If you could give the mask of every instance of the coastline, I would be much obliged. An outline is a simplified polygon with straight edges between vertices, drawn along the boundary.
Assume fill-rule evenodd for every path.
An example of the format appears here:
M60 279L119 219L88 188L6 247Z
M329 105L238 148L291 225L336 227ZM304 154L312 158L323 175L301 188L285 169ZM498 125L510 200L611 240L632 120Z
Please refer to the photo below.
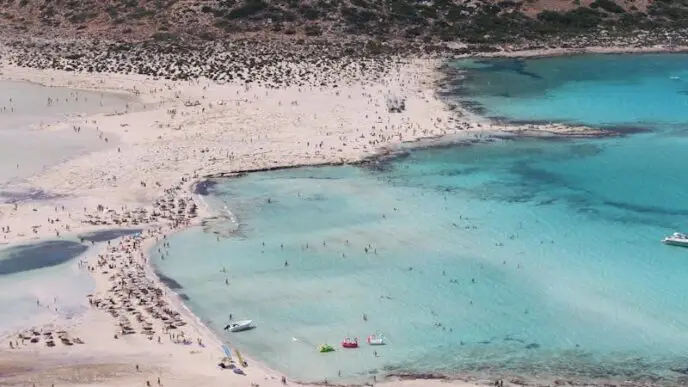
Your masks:
M126 206L131 204L130 200L112 200L111 198L117 195L105 195L105 198L97 196L98 189L92 190L89 188L94 187L92 183L87 187L90 189L81 189L76 192L82 195L68 195L67 204L71 204L70 209L64 210L69 212L68 217L71 218L70 224L72 223L71 231L76 232L82 232L91 231L103 228L108 228L117 227L111 223L106 225L88 226L84 227L84 224L75 224L80 216L83 219L89 212L85 208L83 214L80 210L75 216L76 209L73 207L85 205L84 201L81 199L86 199L86 203L95 207L95 203L108 203L106 208L110 208L114 211L121 203L123 209ZM64 86L77 87L81 89L93 89L98 90L98 83L105 83L105 79L95 80L91 81L91 84L77 83L70 79L69 80L71 74L60 74L57 72L43 72L35 71L37 76L33 77L20 69L17 73L13 74L13 79L33 79L36 81L45 85L56 86ZM210 343L210 342L214 343L213 348L220 341L196 318L198 317L192 315L189 311L182 303L180 299L173 296L169 298L170 304L175 306L175 309L179 310L184 317L194 328L195 333L204 338L204 341ZM81 327L75 328L75 332L81 337L88 337L88 334L82 335L79 330L84 330L84 333L91 332L95 329L102 329L103 321L95 321L98 323L89 320L97 319L95 320L101 320L103 317L99 311L89 311L86 315L80 317L81 321L80 323ZM40 176L36 178L30 179L27 185L35 185L43 187L44 186L40 183L47 180L51 183L59 183L55 185L45 190L54 191L56 187L58 189L63 192L68 191L68 190L60 186L60 182L56 179L50 176L51 172L57 171L60 178L63 174L59 167L55 168L42 175L48 175L49 179L41 178ZM2 219L3 224L20 221L21 213L28 214L33 213L32 208L27 208L26 211L22 211L21 205L19 211L11 211L16 213ZM182 191L190 191L192 186L195 182L198 176L193 170L186 173L175 174L175 176L186 176L190 179L186 183ZM274 371L256 371L256 364L259 369L262 367L257 363L250 361L253 365L250 370L250 374L267 375L271 375L272 380L277 380ZM28 350L41 357L52 358L50 353L51 349L36 348L32 348ZM66 163L72 171L78 166L86 164L87 162L79 163L80 160L71 160ZM159 284L159 279L153 272L152 268L148 266L146 269L148 276ZM121 90L123 89L131 91L132 89L136 90L136 85L132 88L127 89L126 86L118 88L110 87L106 84L103 88L105 90ZM2 357L11 356L16 359L18 356L21 360L21 355L12 352L8 353L4 353ZM14 239L18 240L22 240L26 234L20 232L16 234ZM125 129L125 133L119 133L124 134L123 149L127 144L127 135ZM129 113L135 115L146 115L152 113L148 111L146 112ZM32 220L36 220L37 216L33 216L34 219L28 220L25 219L22 223L26 224L31 223ZM217 358L221 353L218 348L214 348L218 352L214 352L213 357ZM44 233L39 233L41 234L32 237L31 239L45 237ZM154 223L153 225L147 225L145 228L149 230L156 227ZM118 125L112 125L109 127L115 129L118 127L122 128L126 126ZM78 159L91 159L95 155L89 155ZM105 118L98 116L97 117L100 122L101 119L108 120L112 120L112 118L106 117ZM7 67L3 73L4 78L8 76ZM12 230L19 229L15 224L12 224ZM91 337L86 339L87 344L88 343L95 338ZM170 180L177 180L179 177L170 177ZM102 289L102 277L99 282L99 285ZM136 165L132 165L128 163L128 167L137 167ZM52 203L50 205L46 205L42 208L52 207ZM156 187L155 191L162 191L162 187L158 190ZM35 203L30 205L26 207L34 207ZM152 244L152 239L147 242ZM101 154L109 152L97 152ZM90 260L90 264L94 264L94 262ZM136 226L143 226L141 223ZM318 164L321 162L316 162L314 164ZM82 196L85 192L86 196ZM93 351L97 353L101 351ZM59 203L65 202L64 200ZM160 105L164 105L164 101L163 103ZM158 113L158 119L160 118ZM110 151L109 153L115 153ZM69 164L73 164L70 167ZM205 372L209 372L206 369ZM130 377L131 375L126 376Z
M532 58L562 56L570 56L592 54L624 54L679 53L688 52L688 46L674 45L659 45L639 46L622 45L618 46L592 46L577 48L568 48L560 47L540 49L526 49L508 50L484 53L468 54L458 57L467 58L492 58L496 57L521 58Z
M318 154L318 147L300 144L283 149L284 142L289 143L292 138L286 133L277 133L281 138L275 143L251 134L241 131L231 139L248 149L242 156L225 157L224 161L218 162L209 157L204 157L205 152L199 151L205 146L209 148L223 138L218 132L220 128L212 133L209 139L204 139L203 125L228 113L228 109L222 109L214 115L204 117L205 111L199 113L197 106L184 106L184 101L176 94L178 90L187 90L189 99L205 100L205 86L189 84L176 84L172 81L157 81L138 76L124 76L113 80L102 74L68 74L58 71L22 70L15 67L10 68L9 74L1 73L0 78L10 77L24 80L32 78L43 85L77 87L87 90L117 91L135 94L160 107L127 113L120 116L105 117L96 114L96 119L102 122L104 130L123 135L123 148L131 147L134 158L121 164L128 171L133 173L129 181L113 183L110 179L100 180L107 182L110 188L114 184L113 192L98 187L98 183L88 183L88 177L94 170L101 171L118 167L109 165L109 161L124 157L113 151L112 149L79 157L29 180L29 185L39 187L43 181L47 182L47 191L69 192L76 186L76 195L72 194L66 201L77 218L70 221L76 222L79 218L84 219L89 210L81 212L76 210L84 205L95 208L96 204L106 203L106 207L114 209L123 206L138 206L142 208L150 208L150 202L155 198L167 187L171 187L182 178L186 179L176 191L181 195L191 195L193 202L198 203L203 201L195 197L194 185L206 178L221 177L225 174L235 175L263 170L270 170L303 166L357 164L376 161L381 158L393 156L406 147L442 146L470 135L489 136L504 133L517 136L528 135L545 135L571 137L579 135L599 135L587 131L591 128L573 129L562 124L546 128L530 125L517 127L490 122L489 127L477 126L475 122L456 121L456 112L442 102L433 89L441 73L436 71L442 63L438 60L430 60L424 59L410 64L409 77L403 80L411 83L415 80L423 87L414 101L423 109L430 108L417 124L419 132L411 125L407 126L405 131L397 129L397 133L390 134L384 137L376 135L377 129L368 129L367 135L372 138L372 143L358 142L359 149L342 146L343 151L338 152L336 146L326 155ZM165 285L155 273L147 252L155 242L155 238L150 237L139 247L147 256L144 271L156 285L166 290L168 303L179 311L195 332L204 342L213 343L215 354L206 354L206 359L220 357L219 345L222 341L189 310L178 295L173 296L168 293L174 292ZM166 144L166 149L156 148L151 152L147 148L154 145L159 136L165 138L169 133L164 130L155 130L154 134L145 135L129 133L121 120L129 115L132 119L141 118L151 129L157 125L167 128L183 125L190 129L191 133L182 135ZM455 386L475 385L471 383L492 383L492 381L483 381L456 379L441 375L395 375L386 383L397 386L400 379L403 385L413 386L428 385L425 379L436 379L444 385L449 378ZM279 385L278 372L268 369L256 362L249 360L250 366L247 371L253 379L254 371L258 378L268 378L260 384ZM350 119L348 131L341 131L336 134L342 136L359 134L351 128L378 123L378 120L362 120L360 112L355 112L354 118L343 115ZM37 215L28 220L20 221L23 214L30 214L31 208L24 211L18 211L6 218L0 218L0 223L17 225L30 225L32 220L39 221ZM179 158L169 153L174 153L174 146L186 143L187 146L183 152L186 156L192 155L192 162L177 171L174 167L179 165ZM251 161L256 155L256 149L259 145L274 146L272 158L265 158L257 162ZM332 135L308 131L299 134L300 140L317 141L310 139L316 138L324 142L332 139ZM244 104L260 103L257 98L268 94L270 90L258 88L257 92L253 90L254 101L234 99L235 107ZM195 115L205 118L191 123L186 120L178 120L183 114L173 116L167 112L172 109L185 110L189 117ZM155 163L156 150L165 154L167 165L161 165L146 172L137 172ZM153 90L166 87L178 89L170 93L162 92L163 96L155 96L140 90L149 85ZM113 224L85 228L83 224L75 223L73 229L81 233L103 228L112 228ZM199 220L210 215L209 210L201 206L196 218L185 227L197 226ZM217 95L229 99L233 91L239 92L247 89L242 84L226 92L215 90ZM157 229L158 231L167 224L167 220L159 222L142 225L146 232ZM101 316L90 316L103 312L91 309L83 319L86 322L93 318L101 322ZM325 96L334 100L332 106L339 107L338 100L347 98L325 92ZM422 124L434 126L432 133L423 133L420 129ZM75 183L62 183L57 180L65 176L73 176ZM190 356L177 350L174 355L183 361ZM230 385L247 385L246 381L231 379ZM318 111L317 107L296 117L303 118ZM157 173L161 174L163 182L155 184L152 179ZM213 151L215 160L221 156L224 149ZM140 179L148 181L146 185L137 187L135 182ZM244 125L251 124L251 114L240 123ZM88 167L92 161L103 168L99 170ZM352 96L356 92L366 91L365 87L351 89ZM290 91L291 96L302 97L293 87ZM187 144L200 139L201 147ZM368 110L372 115L380 111L369 106ZM290 98L275 92L281 107L282 100L278 97ZM171 228L168 232L179 232L184 228ZM263 104L256 110L260 114L267 105ZM291 152L279 160L281 151ZM42 206L42 209L52 207L52 202ZM212 372L208 366L201 371L207 373ZM131 195L132 184L138 193ZM408 91L408 86L395 85L402 91L406 86ZM388 86L383 84L381 96ZM18 236L14 241L27 240ZM42 356L46 353L41 349L38 354ZM118 81L122 82L119 88L115 86ZM226 386L227 379L219 382ZM146 342L134 344L141 347ZM209 375L217 378L217 372ZM235 162L236 157L240 157L240 162ZM351 137L340 144L351 141ZM45 238L44 233L36 237ZM125 349L119 348L122 353L126 353ZM246 163L248 168L240 169ZM0 358L6 355L0 351ZM127 379L123 382L129 383L132 379ZM179 365L178 360L171 364ZM253 139L260 143L254 145ZM292 129L300 126L293 124ZM189 371L187 366L182 372ZM275 104L274 98L269 104ZM356 105L344 107L350 109ZM458 125L460 129L450 127ZM170 235L163 233L156 236ZM423 78L419 83L417 78ZM441 122L436 119L439 115Z

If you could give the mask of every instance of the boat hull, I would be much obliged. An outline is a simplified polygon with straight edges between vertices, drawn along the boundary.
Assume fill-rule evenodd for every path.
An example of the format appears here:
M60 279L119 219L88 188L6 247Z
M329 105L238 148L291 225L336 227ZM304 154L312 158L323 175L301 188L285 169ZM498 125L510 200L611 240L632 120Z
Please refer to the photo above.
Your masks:
M231 332L240 332L248 330L255 328L254 327L251 320L246 320L248 321L240 321L229 326L228 330Z
M661 241L667 245L683 247L688 247L688 240L677 240L669 239L665 239Z
M370 345L383 345L385 344L385 340L384 336L378 335L372 335L367 338L367 343Z

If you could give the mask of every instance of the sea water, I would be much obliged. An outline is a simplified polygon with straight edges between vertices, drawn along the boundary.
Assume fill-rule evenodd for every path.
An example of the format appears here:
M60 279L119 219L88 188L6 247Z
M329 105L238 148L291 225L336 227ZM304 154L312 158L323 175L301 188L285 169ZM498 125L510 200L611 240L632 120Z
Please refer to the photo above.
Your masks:
M155 264L162 273L178 282L176 291L185 297L190 308L230 344L298 380L371 380L372 376L404 372L524 376L653 381L673 386L683 381L688 343L688 250L660 244L662 236L688 228L688 176L685 172L688 146L688 97L682 81L688 77L687 55L630 55L460 62L453 65L467 69L451 95L487 116L512 121L563 121L615 129L634 128L632 136L582 140L498 139L484 144L415 150L402 157L371 165L292 169L253 174L212 185L207 200L221 215L227 208L233 216L168 237L171 248L164 258L154 251ZM222 330L231 315L235 319L253 319L258 328L233 335ZM363 348L348 351L338 345L345 336L359 337ZM369 347L364 338L378 332L387 337L386 346ZM324 342L337 347L334 353L320 354L316 347ZM218 235L232 229L229 239Z
M0 250L0 337L11 334L15 331L49 323L59 316L65 319L70 319L83 312L88 308L86 295L94 290L95 284L87 271L79 268L78 257L83 257L89 247L71 240L48 240L28 244L5 246ZM104 247L100 245L93 250Z

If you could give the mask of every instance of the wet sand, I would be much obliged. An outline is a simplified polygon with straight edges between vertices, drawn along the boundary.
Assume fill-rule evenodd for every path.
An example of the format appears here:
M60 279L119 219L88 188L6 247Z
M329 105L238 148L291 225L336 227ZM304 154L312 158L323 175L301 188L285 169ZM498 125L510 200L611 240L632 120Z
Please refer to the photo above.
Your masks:
M68 88L51 88L28 82L8 81L0 81L0 184L30 176L39 172L45 168L58 164L76 156L116 145L117 139L113 136L106 141L90 123L79 117L96 113L109 114L126 111L128 104L135 105L135 98L122 94L81 91ZM74 127L55 126L66 119L75 121Z

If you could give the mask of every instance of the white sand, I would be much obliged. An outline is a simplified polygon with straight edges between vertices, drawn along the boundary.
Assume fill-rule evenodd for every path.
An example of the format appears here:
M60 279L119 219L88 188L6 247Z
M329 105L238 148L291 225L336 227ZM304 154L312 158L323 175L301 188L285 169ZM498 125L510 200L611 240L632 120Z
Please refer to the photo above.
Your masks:
M505 129L466 121L460 122L434 94L437 61L419 60L409 61L375 81L361 81L337 88L297 87L270 89L233 84L219 85L206 81L182 82L160 81L133 75L80 74L5 66L0 80L28 80L48 85L132 93L155 109L111 116L101 115L73 118L44 130L67 131L77 124L89 125L83 130L97 130L118 140L117 146L98 150L55 166L27 179L17 189L39 189L66 197L48 201L0 205L0 226L10 226L11 232L0 234L8 242L81 232L110 226L86 225L87 215L98 214L104 218L112 218L114 213L95 211L100 204L121 214L122 209L151 208L152 201L162 196L165 189L179 185L182 177L190 178L175 197L190 196L188 189L193 178L212 173L290 165L359 160L405 141L455 134L460 127L478 131ZM0 345L0 373L14 370L17 374L4 378L9 384L34 382L38 385L124 386L145 385L146 379L156 386L158 376L164 386L218 386L281 385L279 374L251 361L244 377L217 368L221 353L218 339L202 326L172 297L164 298L181 313L188 325L183 328L188 337L201 338L207 347L176 345L164 335L162 342L150 341L140 334L114 339L116 319L99 309L93 309L71 321L55 321L55 327L84 340L86 344L48 348L42 343L21 345L10 351L7 337ZM126 269L119 268L104 274L98 269L93 273L98 298L112 296L110 274ZM400 114L387 112L386 98L390 94L406 98L406 110ZM449 383L438 381L389 381L390 385L429 386ZM133 254L139 263L143 262L139 252L155 241L149 237ZM123 268L127 258L110 255L108 259ZM165 233L171 231L168 222L159 221ZM453 380L452 385L462 386L475 384ZM99 257L92 255L87 264L95 265ZM60 223L47 223L48 218L60 217ZM31 364L39 369L31 371L24 369Z

